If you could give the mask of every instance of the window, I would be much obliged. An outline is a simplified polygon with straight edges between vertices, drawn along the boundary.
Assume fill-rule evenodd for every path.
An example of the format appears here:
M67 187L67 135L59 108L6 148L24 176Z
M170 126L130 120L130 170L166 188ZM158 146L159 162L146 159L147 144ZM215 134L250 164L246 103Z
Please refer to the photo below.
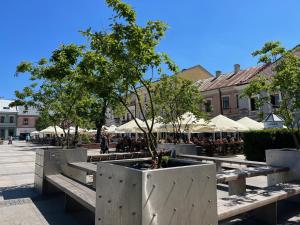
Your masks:
M226 96L222 97L222 108L225 109L229 109L230 108L229 105L229 96Z
M12 123L14 123L14 117L12 116L9 117L9 122Z
M280 98L279 94L274 94L276 95L272 95L270 96L271 100L270 98L271 101L271 104L273 108L279 108Z
M28 118L24 118L23 121L23 125L28 125L29 121Z
M2 123L6 122L5 121L5 117L3 116L1 116L0 121Z
M250 105L251 111L256 111L257 109L256 103L257 97L252 97L250 100Z
M212 100L210 99L206 99L205 104L204 102L205 112L212 112Z
M239 109L239 95L236 95L236 108Z

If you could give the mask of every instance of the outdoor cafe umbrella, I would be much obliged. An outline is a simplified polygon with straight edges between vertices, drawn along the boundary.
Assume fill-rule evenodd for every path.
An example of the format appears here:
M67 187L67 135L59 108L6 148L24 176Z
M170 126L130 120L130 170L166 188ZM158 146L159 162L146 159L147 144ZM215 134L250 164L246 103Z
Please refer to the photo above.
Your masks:
M249 130L248 128L241 124L227 117L222 115L218 115L210 120L211 122L215 127L215 132L244 132Z
M48 135L46 134L54 135L55 133L55 129L56 131L56 132L58 135L63 134L64 134L63 129L57 126L53 127L55 126L50 126L45 129L40 131L39 133L43 135Z
M141 129L138 126L135 121L135 120L132 120L120 126L115 129L115 133L143 133ZM146 127L145 122L144 122L141 120L137 118L135 119L142 128Z
M264 129L264 127L263 123L258 122L248 117L244 117L237 121L237 122L248 128L250 130L260 130Z

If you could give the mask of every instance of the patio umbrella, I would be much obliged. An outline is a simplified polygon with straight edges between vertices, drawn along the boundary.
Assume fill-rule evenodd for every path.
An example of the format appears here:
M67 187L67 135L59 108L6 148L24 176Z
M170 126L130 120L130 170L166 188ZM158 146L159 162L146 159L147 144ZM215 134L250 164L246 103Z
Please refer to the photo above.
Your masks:
M260 130L264 129L264 127L263 123L258 122L248 117L244 117L237 121L237 122L248 128L250 130Z
M215 126L215 132L244 132L249 130L248 128L241 124L227 117L222 115L219 115L211 119L211 123Z
M132 120L120 126L115 129L115 133L143 133L142 131L137 125L135 121L135 120ZM144 122L141 120L137 118L135 119L142 128L146 127L145 122Z
M63 129L57 126L53 127L55 126L50 126L45 129L40 131L39 133L45 135L45 134L48 135L46 134L54 135L55 133L55 128L58 135L63 134L64 134Z

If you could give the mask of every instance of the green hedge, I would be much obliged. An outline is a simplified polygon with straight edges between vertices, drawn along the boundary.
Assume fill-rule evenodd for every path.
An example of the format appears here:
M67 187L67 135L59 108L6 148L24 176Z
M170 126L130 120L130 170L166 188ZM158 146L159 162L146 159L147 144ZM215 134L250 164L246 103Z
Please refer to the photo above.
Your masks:
M286 129L267 129L269 130L253 131L252 131L244 133L244 149L246 157L247 160L260 161L265 161L265 150L270 149L291 148L295 148L294 140L290 131Z

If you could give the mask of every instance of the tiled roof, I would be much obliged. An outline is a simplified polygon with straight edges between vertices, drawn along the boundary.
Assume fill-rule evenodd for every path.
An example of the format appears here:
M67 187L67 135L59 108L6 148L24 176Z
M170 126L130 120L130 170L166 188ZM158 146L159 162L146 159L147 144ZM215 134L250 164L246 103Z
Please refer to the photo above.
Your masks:
M220 75L218 78L214 77L199 81L198 83L200 86L201 91L206 91L220 88L225 87L239 85L246 84L256 75L260 73L265 66L263 65L258 65L260 66L251 67L244 70L241 70L235 74L233 72Z

